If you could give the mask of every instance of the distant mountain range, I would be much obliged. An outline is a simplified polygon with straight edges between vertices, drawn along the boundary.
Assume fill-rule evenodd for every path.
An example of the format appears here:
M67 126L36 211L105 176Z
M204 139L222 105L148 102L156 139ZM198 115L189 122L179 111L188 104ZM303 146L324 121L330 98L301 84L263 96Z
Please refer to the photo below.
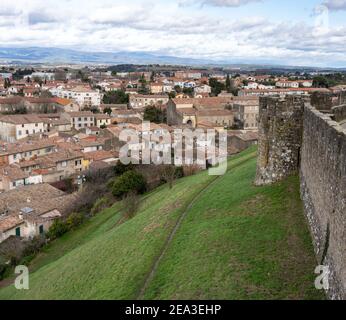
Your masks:
M142 52L126 52L122 51L116 52L94 52L80 51L71 49L38 47L27 47L23 48L5 47L0 47L0 62L4 63L23 64L34 64L38 63L49 64L136 64L154 64L204 66L214 66L234 68L240 68L244 70L259 69L269 69L273 68L292 69L319 70L323 68L304 67L284 66L278 62L258 61L255 62L236 59L232 59L232 62L228 61L217 61L202 59L185 58ZM334 68L328 68L330 71Z
M190 65L209 64L211 61L186 58L181 58L169 56L164 56L141 52L93 52L79 51L70 49L52 48L33 47L25 48L10 48L0 47L0 61L13 62L40 63L50 63L55 64L60 63L83 64L89 63L98 64L175 64Z

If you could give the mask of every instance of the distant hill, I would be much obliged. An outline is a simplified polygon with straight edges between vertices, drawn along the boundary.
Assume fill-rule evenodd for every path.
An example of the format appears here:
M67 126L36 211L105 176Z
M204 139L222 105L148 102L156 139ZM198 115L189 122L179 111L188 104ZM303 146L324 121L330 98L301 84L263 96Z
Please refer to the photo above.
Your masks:
M0 60L9 62L54 63L66 63L85 64L89 63L96 64L172 64L190 65L207 64L211 61L175 57L156 55L143 52L89 52L57 48L43 48L39 47L25 48L8 48L0 47Z
M139 210L133 219L121 223L121 203L116 204L85 223L78 229L53 242L30 263L30 289L20 291L11 286L0 290L0 299L166 299L170 300L181 299L323 299L323 294L314 288L314 269L316 264L310 236L299 195L299 179L294 176L281 183L271 186L257 188L253 184L256 168L256 148L252 148L229 160L229 171L222 177L208 176L206 171L190 177L179 179L171 190L165 185L144 196Z
M0 46L0 62L19 64L108 64L137 64L142 65L147 64L176 65L180 65L201 67L206 66L223 67L236 69L240 69L245 71L250 70L262 69L266 70L270 69L277 70L300 70L304 71L325 70L337 70L332 68L321 68L283 65L279 62L271 59L251 61L244 59L236 59L231 57L227 59L215 61L216 60L187 58L156 54L144 52L128 52L124 51L104 52L91 52L51 47L47 48L43 47L30 47L20 48Z

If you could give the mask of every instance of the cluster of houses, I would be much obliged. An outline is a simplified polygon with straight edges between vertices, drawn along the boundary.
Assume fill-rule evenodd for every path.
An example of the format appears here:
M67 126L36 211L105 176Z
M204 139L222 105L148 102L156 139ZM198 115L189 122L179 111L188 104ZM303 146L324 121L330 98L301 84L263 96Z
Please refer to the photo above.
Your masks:
M60 218L65 214L70 212L76 198L76 194L67 194L48 184L38 184L25 187L26 188L14 189L5 193L0 193L0 244L12 236L29 239L44 233L48 231L54 220Z
M327 92L338 93L346 90L346 86L340 85L326 89L327 88L317 88L313 87L313 80L302 76L295 76L294 79L287 77L277 77L270 75L261 75L259 76L240 76L234 79L236 86L240 89L237 96L271 96L278 95L282 97L289 95L296 95L309 96L315 92Z
M67 213L74 200L74 194L66 194L60 190L61 182L68 180L78 184L82 175L91 170L102 170L113 166L119 161L119 153L125 142L119 138L123 129L133 129L142 137L187 128L215 129L217 131L227 131L228 154L236 153L257 142L259 103L259 96L295 94L309 95L313 92L327 90L312 88L312 81L302 79L297 81L269 76L255 76L239 75L231 78L232 87L239 89L238 96L224 90L216 96L212 96L212 88L209 82L211 77L224 84L230 79L226 74L212 73L208 74L202 70L184 69L169 73L137 72L92 72L87 83L80 80L56 80L53 72L35 72L15 82L9 73L0 73L0 117L0 243L12 235L27 238L46 232L53 221ZM150 129L142 126L145 111L148 106L154 106L166 114L167 122L159 125L152 123ZM120 90L129 95L129 103L117 104L102 104L103 96L109 92ZM172 148L171 143L157 145L153 143L150 148L159 154ZM143 141L131 142L130 150L137 150L140 159ZM39 84L32 79L41 78ZM181 164L183 159L174 159ZM143 93L143 85L148 91ZM345 90L341 87L334 90Z

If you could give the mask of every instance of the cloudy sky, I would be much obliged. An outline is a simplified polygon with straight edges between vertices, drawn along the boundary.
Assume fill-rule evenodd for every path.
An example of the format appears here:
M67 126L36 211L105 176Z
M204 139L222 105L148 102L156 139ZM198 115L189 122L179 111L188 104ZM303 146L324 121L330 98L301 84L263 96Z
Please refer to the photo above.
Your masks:
M92 51L143 51L159 54L233 62L262 62L298 65L333 66L346 67L346 0L87 0L0 0L0 47L22 47L35 46L69 48Z

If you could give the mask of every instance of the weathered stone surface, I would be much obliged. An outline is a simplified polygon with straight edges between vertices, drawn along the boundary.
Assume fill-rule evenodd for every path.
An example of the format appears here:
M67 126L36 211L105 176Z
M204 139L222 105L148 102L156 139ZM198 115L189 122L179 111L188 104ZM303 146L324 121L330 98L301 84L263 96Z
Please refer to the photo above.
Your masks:
M337 106L332 109L335 121L340 122L346 119L346 104L338 106Z
M345 106L329 109L330 114L322 113L307 103L296 97L286 97L285 101L278 98L261 98L260 105L259 145L256 184L260 185L273 183L296 171L300 166L301 194L307 219L310 227L318 263L329 267L330 273L329 277L330 287L326 294L332 299L346 299L346 132L332 117L336 120L344 117ZM323 107L324 98L319 102L315 102L321 110L328 110L329 106Z
M283 179L296 171L299 165L302 134L302 126L304 105L304 101L301 97L290 96L285 99L277 97L268 97L260 99L259 128L259 140L258 163L255 184L260 185L269 184Z
M328 265L331 273L329 278L330 284L329 297L333 299L346 299L346 293L346 134L334 121L326 120L324 115L307 105L304 112L303 130L303 142L302 146L300 175L301 181L301 193L306 213L309 223L317 256L321 264L324 252L326 255L323 265ZM329 227L329 236L327 231Z
M320 110L326 111L331 110L331 109L333 106L333 94L331 93L319 92L315 92L311 94L311 104L315 109Z

